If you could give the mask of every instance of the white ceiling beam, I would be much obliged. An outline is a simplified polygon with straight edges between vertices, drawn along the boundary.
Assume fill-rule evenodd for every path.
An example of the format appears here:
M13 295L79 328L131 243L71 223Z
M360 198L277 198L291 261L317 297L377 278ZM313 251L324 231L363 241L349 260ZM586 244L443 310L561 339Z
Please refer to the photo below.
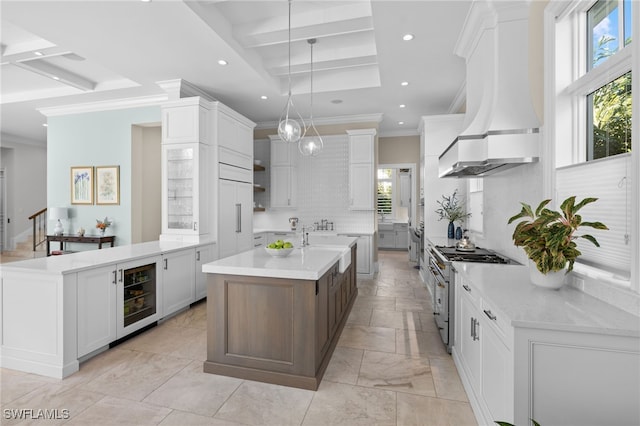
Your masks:
M68 71L55 65L51 64L44 60L34 59L34 60L15 62L14 65L26 70L42 75L46 76L60 82L84 91L92 91L96 88L96 83L76 74Z
M341 69L342 68L346 68L370 65L377 65L377 55L365 55L367 56L353 57L322 61L314 61L313 67L315 72ZM291 74L310 73L310 63L305 64L293 65L291 67ZM276 76L284 76L288 75L288 66L281 66L270 69L271 73Z
M373 31L373 19L370 17L363 17L353 19L327 23L323 23L291 28L291 40L293 41L327 37L358 32ZM288 29L284 28L271 31L251 34L243 33L240 28L237 32L234 28L234 35L240 42L244 48L257 48L270 45L288 43Z

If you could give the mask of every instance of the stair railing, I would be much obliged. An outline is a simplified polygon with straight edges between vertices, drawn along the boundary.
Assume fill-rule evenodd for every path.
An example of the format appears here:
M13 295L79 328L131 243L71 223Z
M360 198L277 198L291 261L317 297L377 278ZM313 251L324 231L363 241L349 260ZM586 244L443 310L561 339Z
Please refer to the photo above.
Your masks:
M46 240L47 231L46 230L47 226L47 222L46 217L47 208L45 208L31 215L28 219L32 221L32 225L33 251L35 252L38 246L44 243Z

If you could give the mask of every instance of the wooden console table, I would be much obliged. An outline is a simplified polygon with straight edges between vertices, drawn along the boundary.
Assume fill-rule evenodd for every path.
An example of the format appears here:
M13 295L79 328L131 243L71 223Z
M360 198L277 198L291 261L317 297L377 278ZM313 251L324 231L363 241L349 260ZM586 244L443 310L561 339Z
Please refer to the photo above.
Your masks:
M50 247L50 242L60 242L60 250L63 250L63 245L68 242L77 243L89 243L98 244L98 249L101 249L103 244L110 243L110 247L114 247L115 236L108 236L90 235L86 236L66 235L47 235L46 239L47 243L47 256L51 256Z

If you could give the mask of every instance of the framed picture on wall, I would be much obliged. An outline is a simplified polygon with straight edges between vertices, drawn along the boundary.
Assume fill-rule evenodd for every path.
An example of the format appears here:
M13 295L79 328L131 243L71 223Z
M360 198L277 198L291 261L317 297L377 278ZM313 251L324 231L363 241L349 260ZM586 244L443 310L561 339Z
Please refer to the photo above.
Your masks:
M96 204L103 205L117 205L120 203L119 170L119 166L96 166Z
M93 204L93 167L79 166L75 167L71 167L71 204L89 205Z

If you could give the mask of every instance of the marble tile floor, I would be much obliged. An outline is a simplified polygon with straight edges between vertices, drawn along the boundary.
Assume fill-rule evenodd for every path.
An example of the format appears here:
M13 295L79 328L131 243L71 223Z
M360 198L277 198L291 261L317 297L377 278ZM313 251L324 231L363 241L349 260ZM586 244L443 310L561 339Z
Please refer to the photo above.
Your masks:
M0 425L48 424L93 425L315 425L477 425L451 356L446 351L435 328L428 294L405 252L381 251L379 255L380 272L375 279L358 281L359 294L318 391L310 391L202 373L202 364L206 357L206 303L200 303L155 327L83 363L79 371L63 381L0 368ZM39 409L48 409L58 419L13 419L10 415L20 409L31 409L35 418Z

